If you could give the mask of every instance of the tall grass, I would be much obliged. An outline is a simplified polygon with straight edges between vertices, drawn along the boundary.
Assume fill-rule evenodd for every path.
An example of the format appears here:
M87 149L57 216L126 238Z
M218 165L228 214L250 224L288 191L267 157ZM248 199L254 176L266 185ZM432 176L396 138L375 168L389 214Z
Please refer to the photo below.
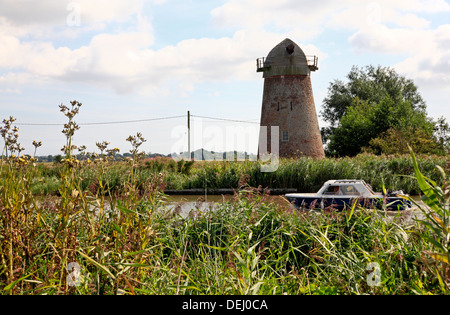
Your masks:
M438 166L437 168L441 175L444 182L444 186L440 187L432 180L424 176L418 165L415 155L411 153L417 181L424 195L422 198L424 205L414 202L425 216L426 220L420 220L419 223L424 227L424 231L419 234L421 238L432 245L432 250L423 252L429 257L431 257L431 262L427 264L429 271L436 273L442 293L447 294L450 289L449 285L450 279L449 266L450 268L450 178L444 169Z
M206 183L209 188L239 188L241 178L248 178L247 184L253 187L274 188L293 188L301 192L316 192L328 179L362 179L371 184L375 190L381 191L384 186L392 190L402 190L409 194L416 195L420 194L420 188L416 181L410 176L414 174L414 168L410 156L377 156L364 154L353 158L328 159L318 160L310 158L303 158L294 160L282 159L278 169L271 173L262 173L259 162L220 162L198 163L189 176L181 176L173 177L169 174L166 178L166 187L171 188L204 188ZM418 164L425 175L442 185L442 180L436 166L445 167L448 162L447 157L431 156L418 157Z
M371 156L361 156L355 159L282 161L278 172L263 175L254 163L196 163L187 169L162 160L156 168L142 160L138 147L146 140L139 133L128 138L133 156L128 162L114 163L102 153L79 162L73 152L71 128L67 129L66 155L61 165L48 169L38 165L34 159L20 156L17 131L8 120L0 130L7 146L2 157L0 191L0 294L156 294L160 295L205 294L241 295L249 294L447 294L449 289L448 256L449 245L448 178L443 167L434 170L441 160L398 157L385 159ZM407 211L391 217L387 212L353 209L343 212L297 212L283 198L262 194L256 190L237 192L233 200L218 203L209 211L194 209L186 216L169 209L160 188L172 184L168 179L181 181L183 187L201 185L228 187L267 185L315 190L327 177L362 178L377 185L393 183L392 174L408 175L413 172L413 178L407 176L396 179L399 185L411 182L424 193L423 220L413 221ZM46 195L43 184L50 177L58 192L52 196ZM77 102L65 111L70 125L75 124ZM431 180L437 173L441 179Z
M278 169L272 173L262 173L260 164L256 162L176 162L170 158L147 159L138 163L134 166L134 176L140 187L145 186L148 179L158 177L161 181L161 189L230 188L239 189L245 181L250 187L275 188L293 188L300 192L316 192L328 179L362 179L371 184L375 190L380 191L385 187L392 191L401 190L411 195L420 195L420 188L414 177L414 167L409 156L377 156L364 154L353 158L315 160L310 158L304 158L296 160L282 159ZM119 162L101 163L97 161L80 168L79 172L82 179L81 186L82 190L93 189L99 186L99 181L108 188L110 192L119 194L125 191L125 186L130 170L128 162ZM37 194L58 194L59 175L61 171L62 165L46 165L38 164L36 170L36 176L32 184L32 191ZM447 157L433 156L422 156L417 158L418 165L424 174L441 186L443 181L436 166L444 168L449 161Z

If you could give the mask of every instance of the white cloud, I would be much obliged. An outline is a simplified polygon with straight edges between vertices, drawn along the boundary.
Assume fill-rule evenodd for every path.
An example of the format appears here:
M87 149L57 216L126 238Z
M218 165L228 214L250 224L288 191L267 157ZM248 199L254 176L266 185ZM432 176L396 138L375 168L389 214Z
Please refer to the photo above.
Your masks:
M412 29L417 29L428 28L430 25L430 21L427 20L423 18L420 18L413 14L408 14L404 16L403 16L398 19L398 25L404 27Z
M181 41L175 45L156 50L151 48L154 39L148 21L140 20L138 30L113 34L104 33L94 36L88 45L75 49L64 47L55 48L51 42L26 42L12 36L0 35L0 43L4 48L0 53L0 68L19 69L44 78L59 79L69 82L82 82L104 87L113 87L117 92L124 93L138 91L157 91L162 84L167 84L173 89L188 93L193 91L195 84L209 80L215 81L235 79L249 80L255 78L255 59L267 54L273 46L280 41L280 34L239 30L232 37L189 39ZM303 47L308 54L319 54L323 59L327 56L312 44Z
M372 27L361 29L349 37L349 42L358 52L374 52L384 54L391 54L406 55L405 59L394 66L396 70L408 77L413 79L422 86L429 88L440 89L450 89L450 24L440 26L434 29L427 27L422 29L414 27L393 28L380 24Z
M349 37L349 43L358 51L362 52L367 51L381 53L394 53L398 54L405 53L414 53L424 49L428 50L429 38L430 31L406 29L407 28L390 28L382 24L380 24L369 28L361 29Z
M66 1L44 0L37 1L31 0L0 0L0 31L12 35L21 37L28 36L33 36L41 38L49 38L54 37L55 33L69 34L70 32L78 34L83 31L104 29L107 23L129 21L133 16L141 11L145 3L150 1L140 0L100 0L92 1L86 0Z
M400 0L399 3L402 3L402 8L405 9L418 12L434 13L445 12L450 12L450 5L447 1L443 0L417 0L411 1L407 0L403 1Z
M216 26L237 28L237 29L260 30L268 26L276 29L280 32L285 33L295 31L301 40L305 40L313 38L323 30L323 26L331 13L339 7L335 1L327 0L322 1L294 0L281 0L277 1L261 0L229 0L223 5L211 11L214 22Z
M403 73L407 74L422 85L428 88L438 89L442 88L450 90L450 54L449 50L450 46L450 24L441 26L434 30L429 30L416 37L412 34L408 34L411 39L415 39L417 49L409 53L409 57L396 65L396 68ZM413 49L412 43L408 48Z
M0 44L3 48L0 52L0 68L9 69L20 69L20 71L26 71L32 74L45 77L49 76L53 77L62 75L68 69L74 66L78 59L84 55L85 50L82 48L75 50L71 50L66 47L55 48L50 42L22 42L18 39L12 36L0 34Z
M435 39L437 43L437 48L440 50L450 50L450 24L445 24L447 25L442 25L437 28L435 34Z
M381 23L391 23L401 26L417 28L423 28L429 26L429 21L416 15L420 13L435 13L450 12L450 5L444 0L380 0L368 2L362 2L358 0L331 1L289 0L272 1L266 0L228 0L221 6L212 11L213 20L218 26L242 29L259 29L273 25L286 32L296 29L299 34L302 29L302 39L310 39L328 28L341 28L357 30Z
M120 0L78 1L81 18L81 29L66 27L67 15L74 12L67 9L67 3L45 0L39 2L39 9L35 2L27 0L21 1L1 0L0 8L0 68L13 73L29 73L30 77L86 83L101 87L112 88L121 93L136 91L148 93L175 90L184 93L192 92L197 83L209 80L255 79L255 59L266 55L272 47L286 37L293 39L304 49L305 53L318 55L322 60L328 56L316 46L307 42L328 28L354 30L348 41L356 50L383 53L408 54L408 59L398 65L402 69L410 71L415 68L419 72L431 67L443 78L447 74L440 69L446 69L445 51L450 47L450 26L443 26L433 30L428 20L420 16L420 12L450 11L450 7L444 0L399 0L364 3L354 0L335 1L285 0L276 1L260 0L229 0L211 12L214 25L235 28L233 35L228 37L187 39L158 50L153 49L154 39L151 18L143 16L142 9L147 4L164 4L166 0ZM56 47L50 39L52 34L77 37L80 32L96 29L100 31L81 47ZM116 32L103 26L114 21ZM428 65L431 54L436 57L434 63Z

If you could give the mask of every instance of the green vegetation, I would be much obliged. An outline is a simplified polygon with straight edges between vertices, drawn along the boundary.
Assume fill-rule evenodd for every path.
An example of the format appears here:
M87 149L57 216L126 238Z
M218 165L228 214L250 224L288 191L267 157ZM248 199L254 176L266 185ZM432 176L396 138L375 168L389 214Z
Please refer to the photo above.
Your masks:
M378 156L371 154L361 154L352 158L328 158L321 160L316 160L309 158L302 158L297 160L281 159L278 170L272 173L262 173L260 162L209 162L201 161L195 162L182 160L177 162L170 158L159 157L151 159L140 160L135 164L134 174L138 187L142 188L152 180L162 189L227 188L237 189L244 185L266 188L294 188L301 192L316 192L327 179L362 179L371 184L375 190L382 191L383 185L390 190L401 190L412 195L418 195L420 190L416 181L409 176L414 175L414 168L409 155L395 156ZM127 179L129 175L129 162L114 162L96 159L80 162L77 172L82 179L80 189L94 191L100 184L108 189L108 193L120 194L125 191ZM60 174L64 168L63 164L38 164L35 168L35 176L32 180L31 187L33 193L42 195L59 194ZM424 174L438 183L442 184L440 174L436 169L436 165L444 168L449 161L445 156L417 156L419 165ZM96 170L102 169L101 174Z
M426 113L426 105L413 81L400 76L393 69L369 66L362 69L354 66L347 76L348 82L336 80L330 84L327 96L324 101L324 109L321 113L324 119L331 125L322 129L322 134L327 146L327 156L355 156L363 151L378 154L401 154L408 153L408 143L416 153L447 155L450 149L450 128L443 117L434 122Z
M445 172L446 166L442 158L391 157L385 158L363 155L354 159L282 161L278 173L262 174L255 163L178 163L168 159L142 161L139 148L145 140L139 133L127 139L131 146L132 158L120 163L112 162L115 150L107 151L107 142L98 142L102 154L79 161L73 154L72 131L77 128L73 120L80 105L75 102L61 109L71 122L65 128L67 139L65 155L60 164L50 167L36 163L35 158L20 156L22 148L18 142L18 130L12 127L13 119L5 120L1 131L5 144L0 171L0 294L32 295L49 294L225 294L447 294L449 290L449 225L450 179ZM415 222L408 212L391 215L387 212L355 209L339 213L297 212L281 198L260 194L256 190L236 193L234 200L216 204L214 210L201 212L195 209L186 217L168 209L161 187L179 181L184 185L201 185L206 179L207 185L252 185L265 181L282 186L304 185L312 189L327 176L351 177L364 174L369 175L373 173L369 179L387 182L395 174L414 174L414 178L395 176L400 183L415 182L424 194L423 220ZM44 190L58 191L50 197Z

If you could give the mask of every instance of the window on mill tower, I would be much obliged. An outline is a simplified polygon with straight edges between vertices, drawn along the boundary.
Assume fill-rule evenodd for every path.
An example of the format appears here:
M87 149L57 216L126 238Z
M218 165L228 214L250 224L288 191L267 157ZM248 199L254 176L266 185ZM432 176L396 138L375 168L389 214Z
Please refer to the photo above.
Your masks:
M289 142L289 132L287 131L283 131L282 134L282 142Z

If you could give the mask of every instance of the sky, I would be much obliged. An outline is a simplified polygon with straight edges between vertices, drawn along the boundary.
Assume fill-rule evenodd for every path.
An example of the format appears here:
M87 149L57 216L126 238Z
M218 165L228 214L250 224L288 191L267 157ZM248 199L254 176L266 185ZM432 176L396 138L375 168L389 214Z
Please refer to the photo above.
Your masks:
M414 81L427 104L428 115L434 118L443 117L450 121L450 1L440 0L339 1L283 0L84 0L74 1L52 0L0 0L0 120L14 116L19 130L19 141L29 155L34 153L33 140L43 142L36 155L58 155L66 140L62 130L67 120L57 106L76 100L83 104L74 120L82 127L75 133L74 144L87 146L88 152L99 152L95 142L107 141L123 154L132 149L127 137L141 132L147 141L139 148L148 153L177 153L188 150L187 111L191 113L191 150L202 148L219 152L230 150L256 152L264 82L261 73L256 73L256 59L267 55L273 47L286 38L294 40L306 54L319 56L319 70L311 74L314 96L320 127L327 126L319 115L331 81L344 79L353 66L379 65L393 68L400 74Z

